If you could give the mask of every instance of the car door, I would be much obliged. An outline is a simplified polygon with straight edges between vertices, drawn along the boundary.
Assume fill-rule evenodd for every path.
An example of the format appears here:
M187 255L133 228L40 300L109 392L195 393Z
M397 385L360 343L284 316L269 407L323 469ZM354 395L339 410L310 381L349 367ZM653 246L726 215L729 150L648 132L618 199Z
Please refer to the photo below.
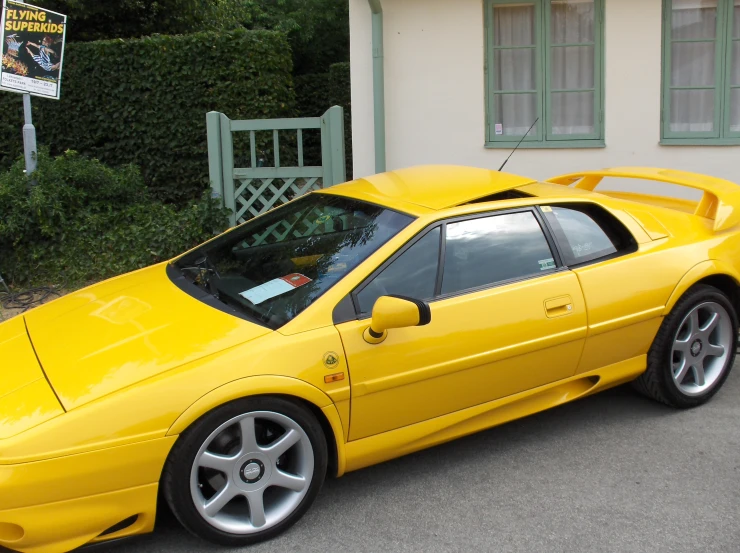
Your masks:
M350 372L352 393L350 440L363 438L493 400L574 375L586 336L586 310L577 277L562 266L543 227L541 216L534 208L496 213L484 213L437 223L418 235L357 288L352 296L359 319L337 324L345 349ZM363 339L376 298L390 293L429 301L433 320L427 326L391 330L383 343L372 346Z
M664 247L666 240L656 240L639 244L629 231L610 211L592 202L573 202L559 205L546 205L541 207L543 217L557 242L564 262L578 277L588 308L589 332L577 373L583 373L641 356L646 355L662 322L665 305L677 284L687 270L685 263L677 258L675 250Z

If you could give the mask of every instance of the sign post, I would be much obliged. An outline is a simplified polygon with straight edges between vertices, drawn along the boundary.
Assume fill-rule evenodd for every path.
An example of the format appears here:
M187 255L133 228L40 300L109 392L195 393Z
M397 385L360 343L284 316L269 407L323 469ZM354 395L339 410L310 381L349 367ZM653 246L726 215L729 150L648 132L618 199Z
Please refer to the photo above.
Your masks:
M32 118L31 95L59 100L60 96L61 81L66 33L66 16L52 11L25 4L25 0L4 0L1 24L2 28L3 52L0 74L0 90L23 93L24 117L23 138L26 173L30 175L37 169L37 149L36 132Z
M28 175L32 174L36 169L37 163L37 149L36 130L33 124L32 117L31 95L28 93L23 94L24 116L25 123L23 129L23 134L24 150L26 173Z

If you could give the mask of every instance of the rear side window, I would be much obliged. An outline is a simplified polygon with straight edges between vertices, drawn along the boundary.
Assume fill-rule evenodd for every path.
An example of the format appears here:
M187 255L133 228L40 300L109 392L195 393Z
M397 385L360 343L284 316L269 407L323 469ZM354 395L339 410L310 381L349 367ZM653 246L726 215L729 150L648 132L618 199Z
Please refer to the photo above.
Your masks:
M447 227L444 273L442 285L442 295L453 294L462 291L491 285L497 283L539 274L556 268L555 260L540 225L532 212L523 212L498 215L451 223Z
M590 204L582 205L554 206L542 206L541 210L559 243L564 263L569 266L582 264L633 251L636 247L636 243L631 235L618 220L598 206Z

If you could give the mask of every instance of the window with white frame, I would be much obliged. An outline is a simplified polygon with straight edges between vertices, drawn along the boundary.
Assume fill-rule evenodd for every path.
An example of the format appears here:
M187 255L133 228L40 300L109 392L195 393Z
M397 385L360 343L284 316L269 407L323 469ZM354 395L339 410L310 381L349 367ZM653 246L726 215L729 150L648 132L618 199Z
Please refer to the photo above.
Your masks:
M523 147L574 147L603 146L603 0L486 0L487 51L486 62L487 86L487 145L491 147L508 147L519 141L538 118L537 122L525 139Z
M740 144L740 0L664 0L664 34L662 140L666 144Z

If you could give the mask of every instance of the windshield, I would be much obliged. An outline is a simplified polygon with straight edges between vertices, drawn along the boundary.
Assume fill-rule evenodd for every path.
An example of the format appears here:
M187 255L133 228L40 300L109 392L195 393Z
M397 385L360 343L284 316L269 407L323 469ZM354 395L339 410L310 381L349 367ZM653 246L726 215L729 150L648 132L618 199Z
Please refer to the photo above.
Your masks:
M186 279L217 300L248 318L275 329L287 323L412 221L412 217L375 205L343 197L323 194L310 194L247 223L179 259L174 265Z

